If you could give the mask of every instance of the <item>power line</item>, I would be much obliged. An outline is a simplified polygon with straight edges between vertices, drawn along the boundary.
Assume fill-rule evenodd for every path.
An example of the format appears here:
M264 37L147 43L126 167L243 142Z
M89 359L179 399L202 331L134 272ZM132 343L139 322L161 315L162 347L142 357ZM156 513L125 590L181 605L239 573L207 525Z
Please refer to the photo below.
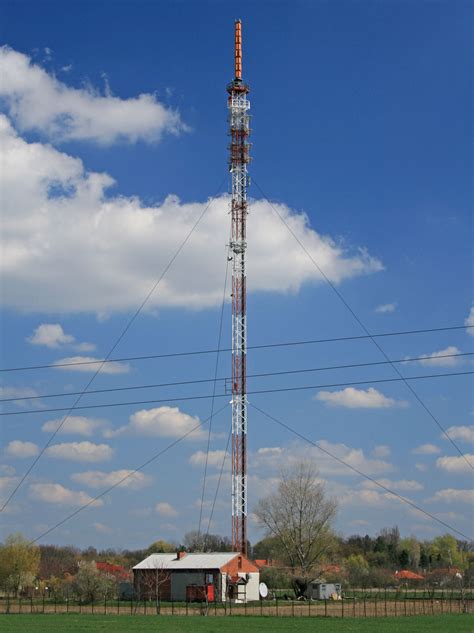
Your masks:
M88 507L94 504L100 499L138 472L142 470L151 463L156 460L201 427L208 422L210 418L207 419L197 424L185 433L140 465L96 496L50 528L49 528L29 543L30 545L35 543L40 540L53 531L64 524ZM223 410L227 408L227 403L213 415L214 417L220 414Z
M59 362L39 365L22 366L14 367L0 368L0 372L15 372L83 366L88 366L113 363L148 360L211 354L217 353L217 349L202 350L175 352L160 354L144 355L115 358L108 358L84 361L76 361L64 363ZM248 346L247 350L254 350L307 345L360 340L376 338L380 338L438 332L460 330L464 330L474 328L474 325L462 325L458 326L453 326L379 333L368 335L361 335L334 337L319 339L313 339L297 341L281 342ZM232 348L224 348L220 350L221 353L232 351Z
M258 411L267 418L289 431L299 438L313 446L330 457L353 471L359 475L370 481L390 494L398 498L403 502L414 508L418 511L469 541L473 540L460 531L436 516L425 510L410 500L402 496L389 488L374 478L358 469L321 446L285 423L253 404L249 403L250 406Z
M155 281L143 300L126 324L101 363L73 404L68 410L61 422L52 434L46 443L42 448L0 509L0 514L7 507L9 503L44 453L64 424L70 415L76 408L81 399L100 372L107 361L123 339L128 331L150 299L161 282L180 254L214 200L215 196L210 200L193 225L175 252L162 271L160 275ZM227 175L222 181L216 194L220 191Z
M392 363L384 350L359 317L342 294L331 281L324 271L310 253L283 217L271 203L258 183L254 179L255 184L262 194L269 205L299 245L329 286L360 326L367 336L374 344L383 356L385 360L389 362L396 373L410 391L415 398L428 414L456 450L469 466L474 471L474 467L461 450L458 445L452 438L444 427L428 407L415 390L404 377L395 364Z
M429 374L414 376L403 378L395 378L377 379L357 381L304 386L284 387L272 389L248 391L246 395L255 395L316 389L327 388L352 386L398 382L408 380L416 380L449 377L465 376L474 374L474 370L464 372L451 372L439 374ZM158 399L134 401L105 403L90 405L83 405L75 407L75 410L80 410L95 409L113 407L141 405L211 399L213 397L218 398L229 397L229 394L211 394ZM32 410L0 412L0 417L33 414L39 414L66 411L68 407L64 408L36 409Z
M252 374L248 374L246 378L256 378L324 371L387 365L392 363L427 362L447 358L454 358L474 355L474 352L466 352L462 353L444 354L432 358L424 356L400 359L394 359L390 361L380 361L327 366L319 367L270 372L264 372ZM165 387L207 383L212 382L228 382L231 378L231 376L214 378L198 379L192 380L149 384L111 388L92 390L88 390L84 395L146 389ZM82 392L62 392L60 393L46 394L31 396L23 396L12 398L1 398L0 402L10 402L42 399L60 397L66 397L76 395Z

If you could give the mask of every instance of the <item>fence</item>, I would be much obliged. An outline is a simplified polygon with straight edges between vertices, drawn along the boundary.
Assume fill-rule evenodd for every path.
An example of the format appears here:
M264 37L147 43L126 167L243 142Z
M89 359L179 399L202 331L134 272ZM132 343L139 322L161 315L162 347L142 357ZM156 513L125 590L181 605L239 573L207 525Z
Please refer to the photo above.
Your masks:
M277 597L272 600L264 600L245 604L227 603L162 602L159 606L153 601L103 599L99 601L84 601L73 599L61 599L45 595L39 598L16 598L8 596L0 598L0 614L58 614L70 613L81 614L155 616L159 614L188 616L205 615L213 616L246 615L258 616L297 617L308 616L352 618L421 615L438 615L456 613L471 613L474 603L474 597L472 592L434 590L408 590L404 592L389 590L355 590L344 593L342 600L308 601L299 601Z

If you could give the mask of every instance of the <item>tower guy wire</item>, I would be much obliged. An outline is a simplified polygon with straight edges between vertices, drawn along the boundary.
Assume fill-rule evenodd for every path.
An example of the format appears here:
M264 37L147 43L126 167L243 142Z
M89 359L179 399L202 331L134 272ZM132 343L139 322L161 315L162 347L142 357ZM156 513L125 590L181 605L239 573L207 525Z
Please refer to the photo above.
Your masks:
M215 508L219 492L221 482L222 478L231 438L231 433L232 429L230 429L228 435L223 457L217 483L216 488L211 508L206 534L204 540L204 549L205 551L207 541L210 531Z
M392 495L431 519L437 522L468 541L472 541L472 538L468 536L461 531L421 507L412 501L394 491L373 477L369 475L335 455L330 451L313 441L284 422L253 404L249 403L252 408L259 412L268 419L284 428L302 440L311 445L357 474L371 482L391 495Z
M229 262L228 250L227 249L224 284L222 300L219 319L217 349L214 372L213 387L211 402L211 409L209 421L205 463L199 516L198 529L198 540L201 533L201 527L203 508L205 495L209 453L212 428L213 415L215 402L216 385L218 381L217 373L218 373L223 322L227 285Z
M371 333L340 291L336 287L332 282L286 221L270 201L258 183L254 179L254 182L266 201L277 216L290 233L313 264L320 274L362 329L366 335L374 344L386 360L392 367L401 380L409 390L413 396L428 414L451 444L472 470L474 466L468 459L437 418L391 360L376 339Z
M113 484L58 522L54 526L50 527L29 543L31 545L37 542L76 516L86 508L93 505L100 499L108 494L114 489L138 472L142 470L189 436L207 423L210 419L210 417L195 425L188 431L172 442L134 469L125 475ZM214 418L228 407L228 402L214 414Z
M214 200L221 190L226 178L224 178L221 183L217 192L209 201L183 240L154 283L137 309L129 319L119 335L109 350L104 359L78 396L72 406L70 407L60 423L51 435L46 443L41 449L4 503L0 509L0 513L4 511L42 456L63 426L70 415L77 407L83 396L99 374L107 361L123 339L132 325L148 302L185 246L204 216Z

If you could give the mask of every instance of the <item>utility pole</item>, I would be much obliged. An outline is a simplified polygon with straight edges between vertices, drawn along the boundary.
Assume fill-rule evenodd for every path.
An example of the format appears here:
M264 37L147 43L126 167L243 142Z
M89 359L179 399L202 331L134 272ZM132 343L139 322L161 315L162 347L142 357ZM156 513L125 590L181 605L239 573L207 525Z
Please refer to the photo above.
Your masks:
M248 211L247 193L248 181L247 165L250 161L248 137L250 132L248 111L251 106L247 98L249 87L242 81L242 29L240 20L236 20L234 51L235 69L233 81L227 86L230 130L231 138L229 164L232 185L231 214L231 237L230 248L232 263L232 448L232 542L233 550L247 555L247 414L246 381L247 331L246 316L246 218Z

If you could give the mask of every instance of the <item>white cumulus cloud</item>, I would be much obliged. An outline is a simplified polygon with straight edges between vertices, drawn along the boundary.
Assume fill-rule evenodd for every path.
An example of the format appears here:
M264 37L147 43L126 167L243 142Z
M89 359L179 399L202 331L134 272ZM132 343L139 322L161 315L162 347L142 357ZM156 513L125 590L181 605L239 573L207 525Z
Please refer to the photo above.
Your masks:
M441 449L437 446L433 444L429 443L425 443L415 448L412 452L415 454L429 455L441 453Z
M72 461L83 462L97 462L110 460L113 454L113 450L108 444L97 444L87 441L77 442L54 444L47 448L46 452L50 457Z
M325 403L330 406L349 408L391 408L399 406L406 406L405 402L396 400L386 396L374 388L368 388L367 390L357 389L352 387L348 387L338 391L320 391L314 398Z
M74 344L74 348L79 351L91 351L95 349L95 345L88 342L78 343L73 335L67 334L64 332L63 327L59 324L44 323L39 325L34 331L32 335L26 339L27 341L34 345L39 345L51 348L58 348L65 345L70 345Z
M38 395L37 391L29 387L23 387L0 385L0 399L13 399L10 404L20 407L28 407L35 406L40 409L43 406L40 400L36 399ZM35 398L29 402L28 398Z
M109 195L113 180L108 174L86 171L81 161L42 143L28 143L14 132L6 117L0 114L0 142L2 146L3 282L3 305L25 311L65 313L86 312L102 315L133 309L140 304L209 201L183 203L175 196L168 196L160 205L146 206L137 196ZM228 196L222 195L213 201L186 247L148 303L148 309L165 306L198 309L220 305L222 297L222 275L225 262L225 245L228 240ZM303 284L324 282L320 274L283 224L276 219L271 207L265 200L253 200L250 205L248 258L249 292L297 292ZM275 207L331 281L336 284L353 277L380 271L383 267L380 261L370 256L363 248L349 250L344 244L311 229L306 214L295 212L284 204L274 203Z
M404 480L378 479L378 482L388 488L395 491L419 491L424 488L423 484L415 480ZM367 480L362 483L362 487L366 489L374 489L378 490L381 487L371 481Z
M433 502L456 503L456 502L474 504L474 489L457 489L449 488L437 491L433 497L427 500Z
M139 472L135 472L131 470L123 469L111 472L95 471L89 471L71 474L71 479L77 483L96 489L106 488L117 485L117 487L128 488L134 490L138 490L152 484L152 477Z
M8 456L16 458L28 458L36 456L39 452L39 448L35 443L27 441L13 440L6 446L5 452Z
M447 456L439 457L436 461L436 466L442 470L451 473L472 473L472 466L469 464L474 465L474 454L465 453L465 458L461 456Z
M103 437L114 437L123 433L130 433L138 435L174 438L180 437L187 433L191 433L186 438L192 440L199 440L207 436L201 427L192 432L192 429L201 423L198 417L192 416L183 412L177 407L162 406L162 407L140 410L130 416L129 420L129 424L112 431L106 431Z
M27 341L34 345L40 345L52 348L56 348L60 346L74 342L75 339L73 335L66 334L60 324L48 324L41 324L36 328L31 336L27 338Z
M222 464L224 458L225 452L224 450L216 450L208 452L208 466L220 468ZM193 466L197 466L204 465L206 460L206 452L202 451L197 451L191 455L189 461Z
M29 486L29 491L30 497L36 501L66 506L80 506L92 502L93 498L83 491L75 491L67 488L57 483L34 483ZM103 506L103 501L99 499L90 504L97 507Z
M166 502L158 502L155 507L155 512L160 515L170 517L174 517L178 516L178 512L170 503Z
M166 131L175 134L186 129L178 113L160 103L153 94L141 94L137 97L122 99L107 92L104 96L92 88L72 88L61 82L38 65L32 63L28 56L4 46L0 50L0 96L19 129L23 131L37 131L55 141L84 140L106 145L118 141L137 142L135 141L157 142Z
M397 304L396 302L392 302L394 303L389 303L380 305L375 308L375 312L378 313L392 313L396 310Z
M389 446L385 445L378 445L373 449L372 453L374 457L378 457L383 458L389 457L391 453L391 450Z
M451 367L458 365L462 362L461 357L451 356L454 354L460 354L462 351L455 346L449 346L444 349L429 354L421 355L420 357L419 364L428 366Z
M452 439L464 441L470 443L474 443L474 425L468 425L470 426L463 425L465 426L452 426L448 428L446 432ZM447 439L445 435L440 436L444 439Z
M62 419L56 419L48 421L42 425L41 429L45 432L55 432L60 427L59 434L75 434L89 437L99 430L103 429L108 425L107 421L100 419L90 418L82 416L71 416L73 415L67 417L65 421Z

